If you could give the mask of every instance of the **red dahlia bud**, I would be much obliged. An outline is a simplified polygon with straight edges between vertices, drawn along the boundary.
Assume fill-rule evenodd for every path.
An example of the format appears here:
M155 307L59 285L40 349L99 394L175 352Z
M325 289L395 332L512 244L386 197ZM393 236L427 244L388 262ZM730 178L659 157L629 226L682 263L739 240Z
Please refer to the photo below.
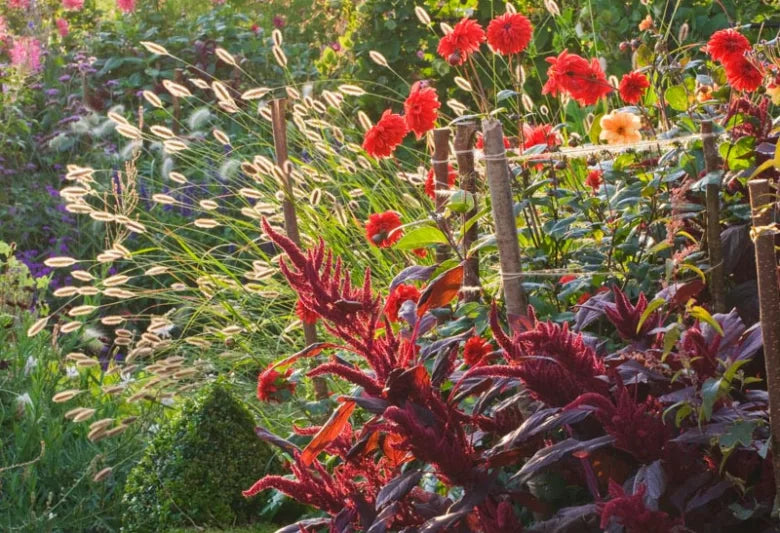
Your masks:
M456 66L460 64L461 60L461 56L460 52L456 50L456 51L451 54L448 58L448 61L451 66Z

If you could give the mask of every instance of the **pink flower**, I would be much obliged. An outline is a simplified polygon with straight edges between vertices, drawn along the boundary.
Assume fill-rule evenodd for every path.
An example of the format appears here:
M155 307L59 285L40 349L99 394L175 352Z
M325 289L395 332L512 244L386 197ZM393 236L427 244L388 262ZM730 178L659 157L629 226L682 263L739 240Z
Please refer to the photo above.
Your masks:
M30 1L31 0L8 0L8 6L13 9L26 9L29 7Z
M5 40L8 36L8 28L6 19L2 16L0 16L0 41Z
M37 39L30 37L19 37L14 40L13 45L9 52L12 64L22 70L34 72L40 70L41 66L40 60L41 52L41 44Z
M68 21L62 18L56 18L56 25L58 29L60 36L64 38L68 35L69 31L69 25Z
M273 18L273 24L275 28L280 29L281 29L285 26L286 22L285 18L279 15L275 15Z
M84 4L84 0L63 0L62 5L65 10L81 10Z
M136 6L135 4L135 0L117 0L116 4L118 9L125 13L129 13L134 11Z

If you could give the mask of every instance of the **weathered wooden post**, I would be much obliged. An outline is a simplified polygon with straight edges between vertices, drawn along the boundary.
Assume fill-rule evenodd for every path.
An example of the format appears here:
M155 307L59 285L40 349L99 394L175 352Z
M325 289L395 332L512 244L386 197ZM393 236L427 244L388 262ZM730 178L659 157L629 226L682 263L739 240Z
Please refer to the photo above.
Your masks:
M523 316L527 314L527 297L522 285L520 252L517 234L517 226L514 211L514 205L501 123L495 119L484 119L482 123L487 177L490 193L504 294L508 315Z
M769 411L771 431L771 447L776 487L780 487L780 288L778 284L778 264L774 246L774 232L768 229L773 220L774 197L770 192L769 181L762 179L748 182L753 223L752 233L754 242L757 270L760 317L769 401ZM777 491L772 513L776 518L780 513L780 491Z
M284 198L282 203L285 231L287 235L296 245L301 246L301 242L298 227L297 218L288 162L288 158L285 111L286 105L286 99L274 99L271 103L272 125L275 155L277 165L281 169L283 178L283 188ZM326 398L328 394L327 384L323 377L314 377L313 382L316 396L320 399ZM307 346L317 342L316 325L304 323L302 325Z
M475 170L473 147L474 140L477 130L476 124L469 122L456 125L456 131L454 145L458 167L460 188L474 198L474 207L462 216L463 225L478 213L476 197L477 187L477 174ZM481 296L476 288L480 286L479 273L479 262L478 251L469 256L468 251L478 238L478 225L475 221L463 235L463 255L466 259L462 286L468 289L463 292L463 301L470 302L478 301Z
M710 264L709 281L709 290L713 300L713 308L717 313L726 313L725 292L725 283L720 225L720 199L721 179L714 183L707 183L706 188L706 235L709 260ZM701 130L706 172L708 176L720 170L720 161L713 133L713 125L711 120L704 120L701 124Z
M434 174L434 193L435 211L437 219L437 224L442 231L447 232L446 222L441 217L447 202L447 196L439 192L448 190L449 158L449 148L450 128L437 128L433 130L433 140L434 146L432 167ZM436 261L440 263L449 258L449 251L446 244L441 244L436 247Z

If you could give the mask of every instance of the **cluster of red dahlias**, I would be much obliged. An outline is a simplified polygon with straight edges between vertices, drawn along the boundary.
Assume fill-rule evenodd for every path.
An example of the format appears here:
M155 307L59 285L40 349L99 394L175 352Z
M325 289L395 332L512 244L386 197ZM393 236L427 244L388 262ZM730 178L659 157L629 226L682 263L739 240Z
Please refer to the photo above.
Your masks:
M764 76L760 64L746 57L746 52L750 52L752 48L748 39L734 29L726 29L715 32L707 43L707 51L714 60L723 64L729 84L735 89L742 91L754 91L761 85Z
M550 65L547 72L548 79L543 88L542 93L556 95L560 93L567 93L576 101L582 105L593 105L602 97L610 93L612 89L598 61L594 58L589 61L582 57L564 50L559 56L545 59Z

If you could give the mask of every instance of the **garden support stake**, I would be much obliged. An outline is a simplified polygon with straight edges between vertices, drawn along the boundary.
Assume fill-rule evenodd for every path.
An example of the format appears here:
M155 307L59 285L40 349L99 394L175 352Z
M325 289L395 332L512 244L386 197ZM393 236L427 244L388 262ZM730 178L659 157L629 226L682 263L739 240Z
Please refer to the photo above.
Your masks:
M773 196L770 192L769 181L761 179L749 181L750 200L753 220L752 230L756 259L760 317L769 399L769 409L771 432L771 447L776 487L780 487L780 291L777 273L778 265L774 245L775 238L774 232L765 230L773 221ZM776 518L780 518L780 491L776 492L772 514Z
M725 292L725 281L723 265L723 257L720 224L720 197L721 181L719 177L716 183L707 183L706 188L706 235L708 254L710 264L709 281L709 290L713 300L713 307L716 313L726 313ZM712 121L704 120L701 124L701 130L705 163L705 169L708 176L719 171L720 167L720 160L715 143L715 139L712 135L713 127Z
M478 127L472 121L456 125L454 145L458 167L460 188L471 195L474 200L474 207L462 216L462 222L465 228L466 222L472 219L478 212L476 199L477 185L477 175L475 171L473 144ZM466 259L464 266L464 270L462 287L467 288L463 293L463 299L467 302L478 302L480 297L479 261L478 252L474 252L470 257L468 251L478 238L478 225L475 221L463 236L463 255Z
M445 221L442 216L447 202L447 197L438 192L448 190L449 158L449 148L450 128L438 128L433 130L433 138L434 146L432 167L434 172L435 184L434 190L435 204L436 223L445 234L449 232ZM438 263L442 262L449 258L449 252L447 244L439 244L436 248L435 256Z
M525 316L527 312L527 297L522 285L520 252L517 234L517 226L514 211L514 205L501 123L494 119L485 119L482 123L487 177L490 193L504 294L509 318L513 316Z
M272 125L275 155L277 164L282 171L284 199L282 203L284 219L284 225L287 235L299 248L301 244L293 193L290 178L290 168L288 159L285 108L286 108L286 99L274 99L271 103ZM327 382L322 378L316 376L313 380L315 392L318 399L324 399L328 397ZM316 325L303 323L304 338L307 346L317 342Z

